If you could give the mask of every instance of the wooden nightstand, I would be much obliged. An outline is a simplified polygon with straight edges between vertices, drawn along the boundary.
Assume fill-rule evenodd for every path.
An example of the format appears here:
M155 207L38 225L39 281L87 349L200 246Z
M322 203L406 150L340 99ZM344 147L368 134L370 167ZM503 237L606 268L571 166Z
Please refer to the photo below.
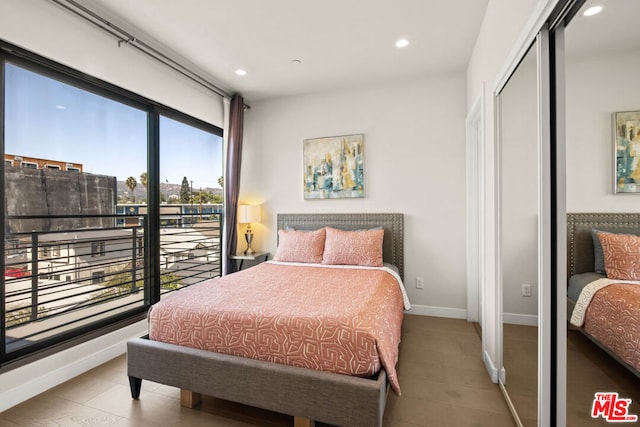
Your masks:
M255 252L255 253L248 255L241 253L234 255L230 256L230 260L231 259L236 261L236 271L242 270L243 264L245 260L251 261L255 261L256 265L261 262L267 261L268 257L271 254L268 252Z

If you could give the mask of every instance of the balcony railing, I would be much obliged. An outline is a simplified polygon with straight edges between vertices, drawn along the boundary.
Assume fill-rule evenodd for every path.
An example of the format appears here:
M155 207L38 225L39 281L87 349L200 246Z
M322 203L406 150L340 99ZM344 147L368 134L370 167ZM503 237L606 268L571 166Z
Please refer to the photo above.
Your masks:
M147 215L97 215L91 216L6 217L4 290L5 294L5 355L59 335L149 305L150 277L148 256L146 249ZM190 222L160 227L160 292L164 293L221 275L221 214L213 214L204 219L197 217Z

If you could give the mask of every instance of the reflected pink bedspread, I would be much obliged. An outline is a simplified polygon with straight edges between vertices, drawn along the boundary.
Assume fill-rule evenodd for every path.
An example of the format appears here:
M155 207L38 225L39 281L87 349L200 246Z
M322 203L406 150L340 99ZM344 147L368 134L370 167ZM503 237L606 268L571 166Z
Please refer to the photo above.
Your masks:
M368 376L377 372L382 365L385 369L392 389L399 394L400 389L395 368L397 361L404 307L399 282L388 272L381 269L360 269L264 263L252 268L220 278L209 280L171 294L152 307L149 316L149 339L244 357L313 369L358 376Z
M593 297L587 309L584 324L585 331L591 335L616 354L624 361L640 371L640 285L623 283L610 285L598 291Z

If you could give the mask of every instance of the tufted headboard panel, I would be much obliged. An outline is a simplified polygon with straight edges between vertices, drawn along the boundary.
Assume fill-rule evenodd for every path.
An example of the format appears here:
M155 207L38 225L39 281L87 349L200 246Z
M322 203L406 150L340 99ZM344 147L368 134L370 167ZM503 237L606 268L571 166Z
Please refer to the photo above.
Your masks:
M313 230L327 226L344 230L368 229L380 226L384 229L383 254L383 261L397 266L401 277L404 281L404 215L397 213L331 213L329 214L277 214L277 221L278 230L290 227L299 230Z
M594 253L593 242L591 233L592 229L617 233L623 233L640 235L640 213L569 213L567 216L567 277L577 274L594 271Z

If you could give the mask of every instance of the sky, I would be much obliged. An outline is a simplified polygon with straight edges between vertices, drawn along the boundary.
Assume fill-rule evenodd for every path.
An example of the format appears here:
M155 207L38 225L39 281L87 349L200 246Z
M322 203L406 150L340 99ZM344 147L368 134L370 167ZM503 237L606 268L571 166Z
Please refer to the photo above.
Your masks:
M131 175L140 183L140 174L147 171L147 117L146 112L32 72L8 63L5 69L6 84L5 89L5 153L82 164L84 172L113 176L123 182ZM161 117L160 128L160 181L179 185L185 175L193 184L193 188L219 188L218 179L222 174L222 138L166 117Z

